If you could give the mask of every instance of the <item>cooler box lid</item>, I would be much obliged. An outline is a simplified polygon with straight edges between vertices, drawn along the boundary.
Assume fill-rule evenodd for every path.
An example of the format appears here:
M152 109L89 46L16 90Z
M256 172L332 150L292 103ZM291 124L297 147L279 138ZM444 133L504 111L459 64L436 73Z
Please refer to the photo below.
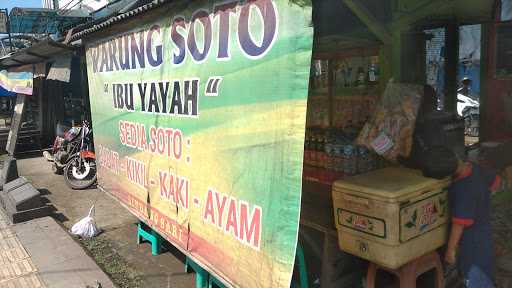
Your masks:
M397 200L415 194L423 193L428 191L445 187L449 185L449 179L440 180L424 177L420 171L401 167L389 167L378 170L337 181L333 185L333 193L342 193L363 194L367 197L374 198L379 198L383 200Z

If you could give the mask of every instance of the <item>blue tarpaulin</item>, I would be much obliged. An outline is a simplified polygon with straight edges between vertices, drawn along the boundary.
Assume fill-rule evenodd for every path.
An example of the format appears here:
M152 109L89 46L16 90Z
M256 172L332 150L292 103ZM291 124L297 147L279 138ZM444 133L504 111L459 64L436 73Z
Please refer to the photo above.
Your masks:
M0 97L11 97L16 96L16 93L8 91L1 86L0 87Z
M7 72L5 69L0 72L0 87L8 91L15 93L28 95L32 95L33 91L33 72Z

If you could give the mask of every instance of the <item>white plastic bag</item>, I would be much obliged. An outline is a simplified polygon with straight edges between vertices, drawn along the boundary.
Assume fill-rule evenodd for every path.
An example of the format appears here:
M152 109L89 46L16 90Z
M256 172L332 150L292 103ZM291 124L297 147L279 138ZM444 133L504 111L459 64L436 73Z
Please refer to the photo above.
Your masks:
M80 237L86 238L90 238L94 237L99 234L99 230L97 227L94 218L93 220L94 212L94 204L90 209L88 216L82 219L78 222L72 226L71 231L72 234L82 236Z

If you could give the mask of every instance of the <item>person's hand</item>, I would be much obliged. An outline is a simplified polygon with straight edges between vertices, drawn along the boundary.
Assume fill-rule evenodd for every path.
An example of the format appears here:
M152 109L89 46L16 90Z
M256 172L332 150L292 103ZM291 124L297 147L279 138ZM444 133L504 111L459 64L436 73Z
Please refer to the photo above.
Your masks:
M454 265L456 262L456 250L454 249L447 249L445 253L445 257L444 258L445 262L451 265Z

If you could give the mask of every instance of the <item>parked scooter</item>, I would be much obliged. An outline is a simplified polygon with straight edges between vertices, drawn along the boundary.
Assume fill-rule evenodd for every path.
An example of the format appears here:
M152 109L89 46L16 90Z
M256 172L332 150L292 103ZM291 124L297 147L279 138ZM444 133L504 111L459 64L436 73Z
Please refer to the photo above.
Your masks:
M458 97L457 102L457 111L459 115L464 119L465 123L465 134L474 137L479 137L479 103L478 101L459 93L457 96Z
M69 157L64 168L64 176L66 184L73 189L86 189L95 183L97 178L96 171L96 162L94 150L93 148L92 129L87 121L83 121L83 124L80 130L80 134L79 141L74 142L78 144L77 152L69 155Z
M465 122L465 134L468 135L472 137L478 137L479 135L479 121L480 123L479 114L479 108L480 107L476 106L465 107L462 113L463 118Z

